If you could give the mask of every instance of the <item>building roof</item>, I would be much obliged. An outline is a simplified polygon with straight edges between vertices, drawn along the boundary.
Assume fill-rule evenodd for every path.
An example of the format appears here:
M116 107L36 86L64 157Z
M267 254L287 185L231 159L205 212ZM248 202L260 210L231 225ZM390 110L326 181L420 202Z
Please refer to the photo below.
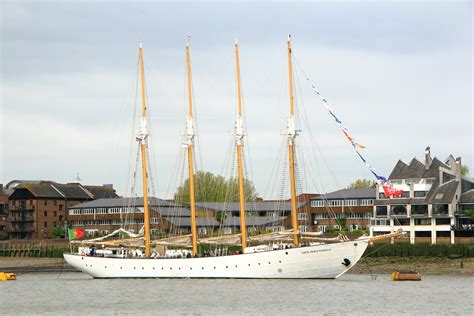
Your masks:
M335 199L374 199L376 196L376 188L363 188L359 189L343 189L322 195L318 197L313 198L310 200Z
M116 194L116 192L113 188L113 186L104 185L104 186L84 185L83 186L84 188L93 195L94 199L111 198L116 198L120 197Z
M472 190L467 191L462 194L461 193L460 203L470 204L474 204L474 189L470 189Z
M291 211L291 201L258 201L254 202L245 202L245 209L248 211ZM240 206L239 202L231 202L227 203L221 202L199 202L195 205L200 209L211 210L227 212L240 211ZM297 208L304 206L307 202L297 202Z
M222 226L214 217L196 217L196 227L214 227L218 226L227 227L240 227L240 217L229 217L223 220ZM287 217L271 216L264 217L252 216L246 216L246 227L259 227L266 226L277 223L281 223ZM168 221L172 224L176 226L183 227L191 227L191 221L190 217L164 217L164 219Z
M70 209L98 208L124 207L143 207L144 203L142 197L128 198L118 197L120 198L103 198L83 203L72 206ZM150 203L150 206L167 207L172 207L177 205L161 199L153 197L149 199Z
M439 180L439 170L441 167L450 170L451 168L447 165L436 158L433 159L428 169L425 165L414 157L409 165L400 160L399 160L390 174L389 179L396 179L419 178L434 178Z

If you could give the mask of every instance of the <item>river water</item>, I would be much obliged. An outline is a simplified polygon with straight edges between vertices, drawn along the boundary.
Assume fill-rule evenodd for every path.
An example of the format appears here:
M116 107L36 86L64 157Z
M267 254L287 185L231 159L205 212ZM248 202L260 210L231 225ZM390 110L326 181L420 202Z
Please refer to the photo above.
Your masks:
M186 315L283 314L303 315L312 314L336 315L343 314L409 314L413 315L428 314L450 314L471 315L474 310L474 277L450 276L423 276L422 282L392 282L389 275L379 275L375 277L368 275L345 275L337 280L241 280L219 279L212 280L200 279L196 280L186 279L112 279L96 280L82 273L40 273L19 275L16 281L0 282L0 314L110 315L137 314L141 315L172 314Z

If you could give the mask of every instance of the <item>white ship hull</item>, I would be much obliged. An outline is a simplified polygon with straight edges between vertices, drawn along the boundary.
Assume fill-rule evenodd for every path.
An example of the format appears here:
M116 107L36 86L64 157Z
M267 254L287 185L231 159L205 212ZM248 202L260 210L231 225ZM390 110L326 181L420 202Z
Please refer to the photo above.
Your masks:
M368 239L359 240L330 244L326 244L272 251L244 254L215 257L185 258L177 259L127 258L116 258L89 256L83 256L76 254L64 254L65 260L73 267L96 278L296 278L336 278L345 273L357 263L368 246Z

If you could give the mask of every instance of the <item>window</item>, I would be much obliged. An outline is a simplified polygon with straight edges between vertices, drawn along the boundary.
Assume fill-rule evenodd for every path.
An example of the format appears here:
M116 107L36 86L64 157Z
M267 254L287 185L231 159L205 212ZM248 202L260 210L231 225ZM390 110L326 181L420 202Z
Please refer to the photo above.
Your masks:
M410 196L410 191L408 191L404 190L402 194L403 195L397 196L392 196L395 198L409 198Z
M344 203L345 206L358 206L358 201L353 199L349 200L345 200Z
M391 208L390 213L391 211L391 215L396 216L406 216L407 214L407 209L406 205L392 205Z
M381 216L387 216L387 206L376 206L376 216L380 217Z
M427 216L428 214L428 205L412 205L411 212L412 216L419 215Z
M386 195L384 194L386 193L379 193L379 199L387 199Z
M54 206L57 206L57 200L54 200L53 202Z
M398 219L394 221L394 225L397 226L409 226L410 224L410 220L408 219Z
M307 226L303 225L302 225L300 226L299 227L299 232L306 232L307 230Z
M44 204L45 206L48 205L48 201L46 200L44 200Z
M33 204L33 200L30 200L29 203L31 207Z
M449 207L448 204L433 204L433 213L436 215L448 215L449 211Z
M48 227L48 223L46 222L44 222L44 228L47 228Z
M47 215L47 211L44 211L44 217L47 217L48 213Z
M322 225L318 226L319 233L320 232L324 232L322 233L326 232L327 226L325 225Z
M339 207L343 205L343 201L341 200L332 200L328 201L330 206L334 206Z
M61 203L59 206L59 210L63 210L63 205Z
M311 207L325 207L325 201L323 200L315 200L311 201Z
M431 225L431 219L429 218L425 219L415 219L414 222L415 225Z
M63 221L63 215L60 215L59 217L59 221Z
M373 205L373 199L362 199L360 205L363 206L369 206Z
M414 191L414 197L425 197L427 195L427 191Z
M57 216L57 211L54 211L54 218L58 217Z
M307 218L307 213L298 213L298 220L307 220L308 216Z
M448 218L437 218L436 221L436 225L450 225L450 219Z

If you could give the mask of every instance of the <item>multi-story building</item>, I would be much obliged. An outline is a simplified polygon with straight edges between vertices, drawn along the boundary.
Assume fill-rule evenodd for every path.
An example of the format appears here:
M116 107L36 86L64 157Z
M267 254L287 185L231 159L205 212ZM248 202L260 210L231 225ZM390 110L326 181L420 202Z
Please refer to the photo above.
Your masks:
M325 194L312 198L310 204L310 211L311 229L314 231L327 232L332 229L353 231L367 229L373 212L373 207L376 194L375 188L364 188L360 189L344 189Z
M134 233L138 233L144 223L144 209L143 198L105 198L78 204L68 209L68 223L70 227L78 228L82 228L87 236L104 235L116 230L122 228ZM189 218L190 214L189 210L179 205L163 200L155 198L150 198L149 202L150 214L150 222L152 233L157 231L164 232L173 232L172 224L178 221L177 219Z
M0 239L5 239L8 237L7 228L7 218L8 202L8 198L9 194L4 189L3 184L0 184Z
M473 233L473 222L466 216L459 215L463 211L474 206L474 180L461 174L461 158L456 159L451 155L443 162L436 158L432 159L429 146L425 152L424 164L414 157L408 165L399 159L389 177L391 188L404 192L395 196L386 196L383 186L377 185L377 195L374 207L374 217L371 222L372 233L376 235L396 231L401 229L408 234L410 243L429 241L434 244L438 242L447 242L454 243L456 234L468 235Z
M61 228L65 227L66 221L66 212L71 206L100 197L117 197L115 190L110 186L92 186L82 185L78 183L62 184L50 181L20 181L16 180L11 182L6 186L10 189L13 189L13 193L9 197L9 206L7 214L7 220L9 223L7 231L11 239L30 239L49 238L53 237L55 232Z
M129 231L137 233L143 225L143 198L116 198L114 199L101 199L76 205L70 208L68 212L68 223L72 227L85 229L86 235L104 235L122 227ZM225 203L215 202L202 202L196 204L197 213L196 224L199 236L207 236L218 230L225 234L230 234L240 230L240 206L238 202ZM287 201L259 201L246 203L246 224L249 231L261 230L276 231L287 229L291 226L290 214L291 210L291 203ZM150 221L152 233L183 234L191 233L191 221L189 205L181 205L155 198L150 198ZM297 202L300 210L300 224L305 216L301 216L305 202ZM307 227L300 227L301 230Z

